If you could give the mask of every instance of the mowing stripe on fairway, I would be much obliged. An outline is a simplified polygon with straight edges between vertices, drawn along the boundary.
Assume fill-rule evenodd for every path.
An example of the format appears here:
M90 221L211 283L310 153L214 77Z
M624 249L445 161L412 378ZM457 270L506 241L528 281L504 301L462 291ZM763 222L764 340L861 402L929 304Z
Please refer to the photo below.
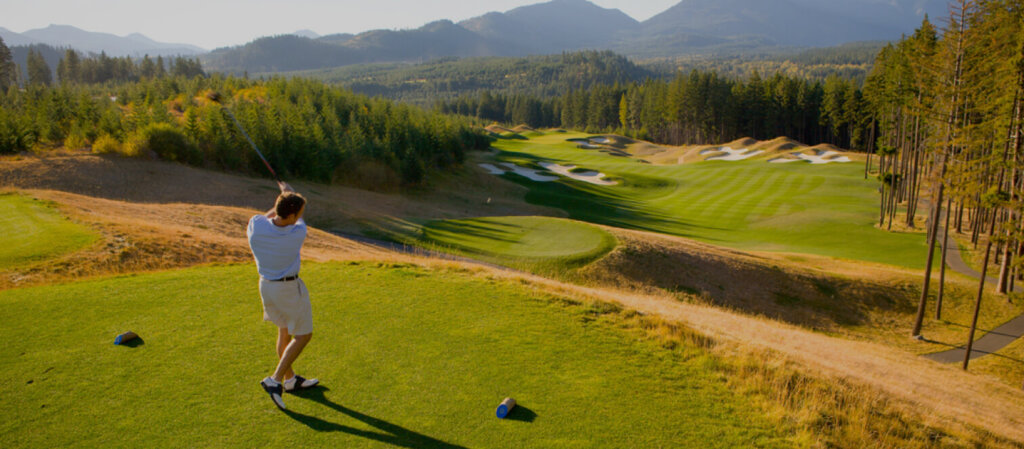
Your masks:
M771 164L759 159L734 162L713 161L661 166L636 163L636 159L619 157L577 148L549 135L525 141L502 140L495 143L498 161L517 162L547 160L586 167L628 181L618 186L583 186L578 182L562 180L556 183L542 183L514 178L508 178L528 188L527 202L564 209L571 218L622 227L646 230L688 237L741 249L815 254L885 263L914 268L923 267L926 242L922 234L892 233L874 228L878 206L877 181L863 179L863 163L815 165L805 163ZM584 134L559 134L559 138L588 137Z

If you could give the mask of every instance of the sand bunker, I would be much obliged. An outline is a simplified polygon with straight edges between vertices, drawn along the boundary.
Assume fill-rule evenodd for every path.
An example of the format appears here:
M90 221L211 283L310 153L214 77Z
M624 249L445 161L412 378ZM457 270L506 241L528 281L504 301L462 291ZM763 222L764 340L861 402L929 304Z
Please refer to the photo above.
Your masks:
M718 161L739 161L744 160L762 153L765 151L761 150L751 151L744 149L735 150L729 147L722 147L718 148L713 148L704 150L699 153L702 155L721 152L725 154L708 157L704 160L709 161L715 160Z
M496 175L503 175L506 171L495 166L491 164L482 163L484 164L478 164L478 165L488 171L489 174Z
M569 178L597 185L609 186L618 184L616 182L603 179L607 176L602 173L594 171L588 171L572 172L577 166L571 165L566 166L545 162L538 164L550 171Z
M575 166L571 165L565 166L541 161L540 165L552 172L573 179L597 185L609 186L618 184L616 182L603 179L607 175L594 171L586 171L574 172ZM551 182L560 179L556 176L553 176L541 174L536 170L519 166L511 163L502 163L500 167L490 164L482 163L478 165L486 170L493 175L501 175L511 172L537 182Z
M556 181L559 177L539 174L536 170L523 167L510 163L503 163L501 165L507 168L511 172L537 182L549 182Z
M838 152L829 150L825 151L819 150L815 150L815 154L813 155L801 153L799 152L790 154L796 158L781 157L767 161L770 163L783 163L794 162L800 160L808 161L812 164L845 163L851 162L850 158Z

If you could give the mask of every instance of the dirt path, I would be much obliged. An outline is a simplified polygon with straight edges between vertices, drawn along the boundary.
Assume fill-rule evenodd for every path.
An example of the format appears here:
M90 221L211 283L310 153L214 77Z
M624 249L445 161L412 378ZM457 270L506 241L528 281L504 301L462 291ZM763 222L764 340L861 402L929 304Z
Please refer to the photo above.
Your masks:
M958 422L984 428L1013 439L1024 441L1024 393L994 379L978 376L952 366L936 364L898 349L872 342L856 341L825 335L768 319L739 314L716 307L681 302L672 298L577 286L530 275L507 273L512 278L526 278L554 293L590 297L602 301L612 301L639 312L658 315L670 321L675 321L717 340L735 342L748 347L768 349L778 353L765 363L777 358L793 360L812 371L828 376L867 384L910 403L917 410L931 410L926 420L934 424Z
M994 353L1020 338L1024 335L1024 313L989 332L975 342L970 355L971 359ZM956 272L980 280L981 273L968 266L963 259L958 245L952 239L946 247L946 262L949 268ZM949 350L925 355L925 358L943 363L950 363L961 362L965 359L966 345ZM986 283L993 285L998 285L998 276L985 276ZM936 236L941 242L945 237L944 230L941 225ZM1024 287L1018 285L1014 289L1015 293L1024 291Z

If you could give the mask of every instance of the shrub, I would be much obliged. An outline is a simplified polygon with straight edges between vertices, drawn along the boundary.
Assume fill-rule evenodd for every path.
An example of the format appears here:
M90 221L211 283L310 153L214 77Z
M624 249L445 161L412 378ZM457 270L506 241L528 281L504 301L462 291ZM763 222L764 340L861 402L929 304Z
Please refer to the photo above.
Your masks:
M131 156L141 156L151 152L161 159L196 165L201 162L201 157L198 149L191 145L182 131L167 123L151 123L134 133L128 140L125 150L125 154Z
M83 133L79 132L71 132L64 140L64 147L68 149L81 149L89 147L89 141L87 137Z
M92 152L99 154L110 154L115 153L120 154L124 154L124 147L120 141L109 135L104 134L96 139L92 147Z

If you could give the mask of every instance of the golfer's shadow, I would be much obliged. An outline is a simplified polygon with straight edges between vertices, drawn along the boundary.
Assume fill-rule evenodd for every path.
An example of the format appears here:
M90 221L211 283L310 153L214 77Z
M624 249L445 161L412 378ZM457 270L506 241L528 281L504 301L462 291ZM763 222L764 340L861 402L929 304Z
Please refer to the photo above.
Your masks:
M358 412L331 401L323 394L330 389L319 387L313 389L297 392L297 396L319 403L378 429L383 432L368 431L331 422L312 416L299 413L289 410L284 411L288 416L306 425L314 430L322 432L341 432L401 447L416 448L467 449L462 446L450 444L409 430L399 426Z

